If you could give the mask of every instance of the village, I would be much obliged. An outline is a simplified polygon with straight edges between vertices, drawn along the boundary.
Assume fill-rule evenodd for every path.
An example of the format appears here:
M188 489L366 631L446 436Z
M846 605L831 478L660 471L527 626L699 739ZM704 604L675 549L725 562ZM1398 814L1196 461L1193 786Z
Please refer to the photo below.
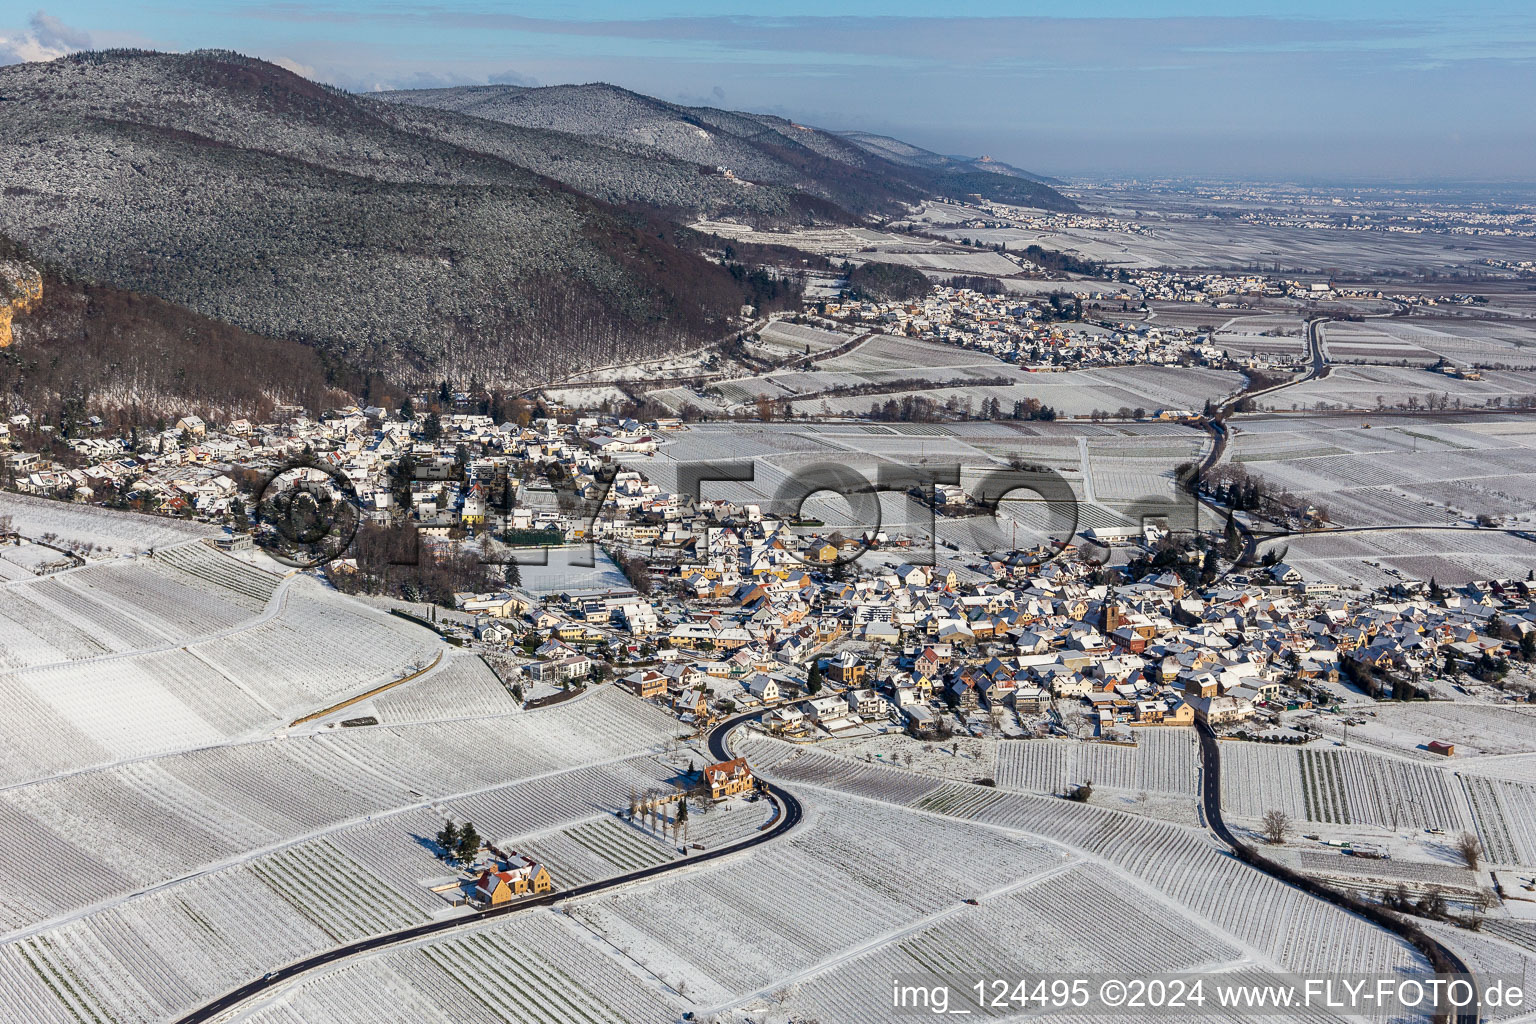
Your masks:
M410 421L381 408L353 409L256 427L240 420L218 431L189 416L155 437L153 457L133 456L105 440L80 445L103 460L70 475L75 502L113 493L168 514L225 521L236 540L251 528L240 480L306 452L350 481L367 519L406 523L430 548L481 550L494 538L507 581L501 590L459 592L432 615L449 635L504 656L527 700L612 677L697 730L724 714L762 708L764 725L780 736L806 740L890 729L929 739L949 736L1127 738L1136 727L1209 723L1282 735L1305 734L1315 709L1336 709L1356 695L1444 697L1495 684L1536 651L1536 612L1526 580L1490 580L1453 588L1404 579L1388 590L1358 592L1312 582L1283 561L1236 565L1198 538L1179 548L1157 529L1098 534L1118 550L1112 571L1067 544L1043 559L1040 550L922 564L923 537L897 533L871 538L797 527L750 501L699 499L662 489L633 467L689 428L673 418L647 421L586 414L498 425L487 415L454 411ZM620 571L585 587L546 573L539 587L524 588L515 564L575 550ZM369 567L345 556L325 567L332 580L366 583ZM962 488L940 485L933 500L963 507L971 500ZM24 452L9 452L6 464L24 471ZM1513 685L1496 699L1529 699ZM410 480L399 481L400 463L413 467Z

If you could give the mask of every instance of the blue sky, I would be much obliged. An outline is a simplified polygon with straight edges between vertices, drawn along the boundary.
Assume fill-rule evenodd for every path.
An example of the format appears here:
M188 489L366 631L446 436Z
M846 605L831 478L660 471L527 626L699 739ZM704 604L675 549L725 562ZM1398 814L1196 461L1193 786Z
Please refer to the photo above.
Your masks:
M47 58L81 47L130 45L179 50L219 46L270 59L311 77L356 90L500 81L521 84L608 81L670 100L774 112L822 126L880 131L947 153L986 154L1047 173L1375 181L1456 180L1531 181L1536 155L1536 4L1511 0L1450 4L1284 0L1236 5L1208 0L975 3L944 6L907 0L784 0L770 7L731 0L557 2L188 0L139 5L90 0L31 9L0 0L0 62Z

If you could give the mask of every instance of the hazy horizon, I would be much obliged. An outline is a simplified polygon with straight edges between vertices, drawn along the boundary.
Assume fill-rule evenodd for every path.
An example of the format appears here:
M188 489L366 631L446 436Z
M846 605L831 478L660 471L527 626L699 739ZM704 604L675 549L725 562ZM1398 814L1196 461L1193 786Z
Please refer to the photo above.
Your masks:
M0 63L50 59L78 49L129 46L174 50L222 47L265 58L311 78L356 91L480 84L552 85L604 81L673 102L773 113L824 128L884 133L945 154L987 155L1042 174L1073 177L1173 177L1311 183L1525 183L1536 160L1536 124L1523 97L1536 90L1536 12L1499 0L1454 10L1429 4L1358 3L1347 10L1312 0L1279 0L1235 9L1197 0L1158 4L1041 2L1020 17L1016 4L970 4L964 16L932 17L910 0L842 3L832 14L822 5L793 2L764 18L742 3L586 3L580 15L547 0L505 8L433 1L375 9L352 0L306 5L218 0L199 6L137 9L87 0L0 18Z

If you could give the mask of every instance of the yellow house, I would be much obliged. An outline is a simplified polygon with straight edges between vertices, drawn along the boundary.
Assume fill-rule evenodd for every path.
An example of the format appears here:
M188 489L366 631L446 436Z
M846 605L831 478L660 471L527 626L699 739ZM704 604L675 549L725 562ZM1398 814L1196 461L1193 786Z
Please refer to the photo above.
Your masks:
M703 769L703 777L710 787L712 798L717 800L750 790L753 784L753 776L744 758L738 758L708 766Z
M552 887L552 881L546 868L541 864L519 857L507 869L495 871L486 870L476 883L476 894L479 899L491 905L506 903L518 896L548 892Z

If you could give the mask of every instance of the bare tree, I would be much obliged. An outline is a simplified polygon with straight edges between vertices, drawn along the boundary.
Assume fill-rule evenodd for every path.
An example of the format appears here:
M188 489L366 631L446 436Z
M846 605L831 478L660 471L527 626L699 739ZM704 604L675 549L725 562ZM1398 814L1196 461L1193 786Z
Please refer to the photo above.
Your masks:
M1462 831L1457 838L1455 848L1470 870L1477 870L1482 852L1481 844L1476 834L1470 831Z
M1291 825L1290 819L1284 812L1277 809L1271 809L1264 814L1261 824L1264 835L1269 843L1277 845L1283 843Z

